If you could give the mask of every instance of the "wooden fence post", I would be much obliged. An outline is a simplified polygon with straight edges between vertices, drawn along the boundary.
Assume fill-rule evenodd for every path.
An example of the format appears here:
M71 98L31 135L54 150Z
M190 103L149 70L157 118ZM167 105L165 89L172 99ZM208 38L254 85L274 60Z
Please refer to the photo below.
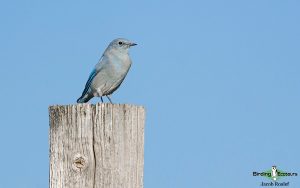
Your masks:
M50 129L50 188L143 188L144 148L144 134L145 112L144 108L140 106L99 103L97 104L86 104L66 105L62 106L58 105L49 107Z

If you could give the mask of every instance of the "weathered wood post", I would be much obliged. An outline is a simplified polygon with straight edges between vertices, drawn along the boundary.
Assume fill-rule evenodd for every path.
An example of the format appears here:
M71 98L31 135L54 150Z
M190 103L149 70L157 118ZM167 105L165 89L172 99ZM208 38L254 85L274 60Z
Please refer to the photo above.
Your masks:
M50 130L50 188L143 188L144 147L144 128L145 112L144 108L140 106L109 104L100 103L98 104L83 104L59 106L49 106Z

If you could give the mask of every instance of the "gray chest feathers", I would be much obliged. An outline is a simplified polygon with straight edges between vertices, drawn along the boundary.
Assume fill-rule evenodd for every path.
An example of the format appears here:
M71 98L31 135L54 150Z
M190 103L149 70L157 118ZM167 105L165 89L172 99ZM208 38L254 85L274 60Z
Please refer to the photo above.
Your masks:
M131 62L130 57L126 54L121 54L117 56L116 55L109 57L109 61L108 62L103 68L96 76L92 84L92 85L94 92L96 92L98 96L108 95L114 92L121 84L125 78L131 66Z

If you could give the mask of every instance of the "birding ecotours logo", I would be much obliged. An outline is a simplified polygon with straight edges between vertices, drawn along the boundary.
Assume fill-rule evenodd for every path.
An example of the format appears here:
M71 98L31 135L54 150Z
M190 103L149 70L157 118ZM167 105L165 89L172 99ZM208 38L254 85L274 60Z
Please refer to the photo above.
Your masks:
M273 180L276 181L277 180L278 172L276 168L276 166L272 166L271 175Z
M272 181L270 182L261 182L260 186L289 186L289 182L277 182L280 180L285 177L293 177L298 176L298 173L294 172L288 172L278 169L277 166L274 165L269 169L262 172L258 172L254 171L253 174L253 176L261 176L266 178Z

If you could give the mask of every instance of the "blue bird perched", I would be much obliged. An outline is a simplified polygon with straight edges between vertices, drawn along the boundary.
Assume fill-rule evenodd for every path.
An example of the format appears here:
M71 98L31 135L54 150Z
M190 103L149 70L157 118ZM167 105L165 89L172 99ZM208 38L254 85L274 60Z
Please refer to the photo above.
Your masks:
M101 101L103 102L102 96L106 96L109 100L111 104L112 102L109 96L117 89L118 89L121 84L125 78L131 66L131 60L128 53L130 47L137 45L127 39L119 38L112 41L107 47L99 61L91 72L81 96L77 101L79 103L83 103L88 102L91 98L96 97L101 97Z

